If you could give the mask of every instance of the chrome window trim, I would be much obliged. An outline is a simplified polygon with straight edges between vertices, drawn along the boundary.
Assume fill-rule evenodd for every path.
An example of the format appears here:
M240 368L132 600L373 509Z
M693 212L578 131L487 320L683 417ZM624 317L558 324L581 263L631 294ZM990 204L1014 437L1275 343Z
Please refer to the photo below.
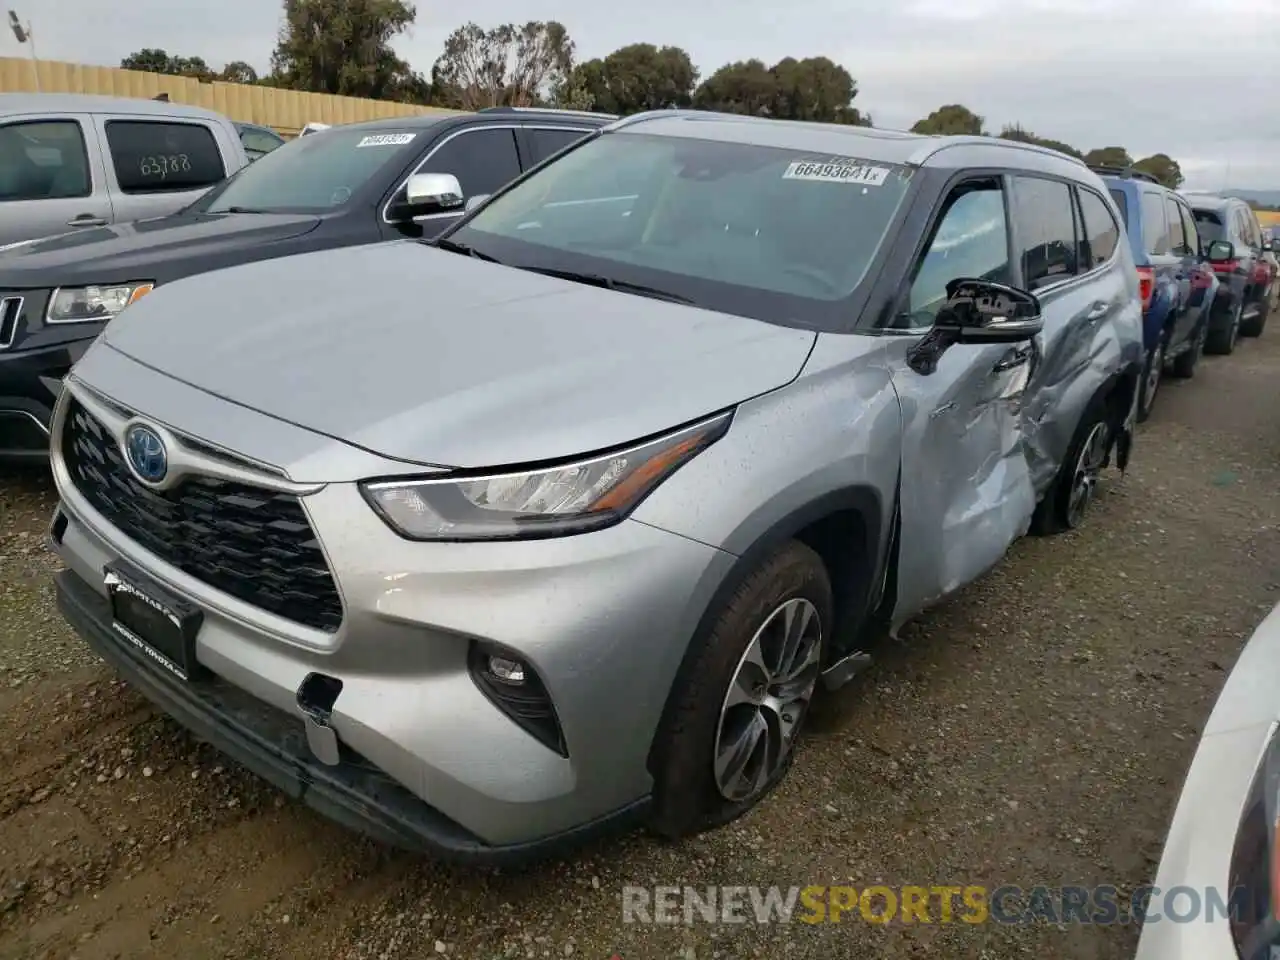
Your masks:
M405 189L409 180L442 148L453 139L471 133L498 129L516 131L524 129L530 129L577 132L585 135L595 132L595 127L582 129L571 125L525 124L486 124L464 127L447 134L425 155L408 175L397 185L384 205L381 212L382 222L393 227L400 221L392 221L388 216L389 207L401 190ZM422 222L446 218L455 218L461 216L462 212L442 212L413 218L414 222Z

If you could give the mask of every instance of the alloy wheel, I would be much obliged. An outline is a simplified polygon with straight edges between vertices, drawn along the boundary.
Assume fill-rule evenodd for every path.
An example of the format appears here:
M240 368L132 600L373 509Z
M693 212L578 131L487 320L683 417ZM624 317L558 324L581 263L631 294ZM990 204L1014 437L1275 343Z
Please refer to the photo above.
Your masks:
M1102 467L1106 457L1110 430L1105 422L1098 422L1093 426L1082 447L1074 471L1067 514L1068 525L1073 528L1079 525L1095 494Z
M821 619L814 604L805 598L795 598L782 603L765 618L738 663L720 712L714 755L714 775L719 792L729 801L744 802L762 793L788 759L818 680L822 647Z
M1165 355L1164 344L1160 343L1153 349L1149 359L1148 370L1146 375L1143 393L1143 414L1149 413L1153 406L1155 397L1161 382Z

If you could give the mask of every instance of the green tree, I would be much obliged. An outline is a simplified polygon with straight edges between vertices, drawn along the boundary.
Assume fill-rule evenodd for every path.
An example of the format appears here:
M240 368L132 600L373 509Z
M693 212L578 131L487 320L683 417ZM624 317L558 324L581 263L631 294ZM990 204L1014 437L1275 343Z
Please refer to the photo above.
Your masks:
M1091 166L1104 166L1122 168L1132 167L1134 161L1125 148L1116 146L1109 146L1088 151L1084 156L1085 162Z
M760 60L753 59L729 64L718 69L698 86L693 95L693 103L696 108L713 111L758 116L770 116L776 97L777 84L775 78L768 67Z
M1134 169L1142 171L1154 177L1167 187L1171 189L1176 189L1183 183L1184 179L1178 163L1166 154L1159 153L1136 161L1133 165Z
M225 66L219 77L222 81L245 84L256 84L259 78L255 69L245 61L234 61Z
M694 92L693 103L697 108L724 112L788 119L843 123L869 126L872 120L851 104L857 93L856 83L847 70L825 57L800 59L786 58L769 68L760 60L739 61L722 67L705 80Z
M576 67L574 81L590 95L597 109L610 113L627 114L656 109L690 106L699 74L687 52L677 47L665 46L660 48L648 43L637 43L616 50L604 58L584 62Z
M974 113L961 104L949 104L938 108L914 124L910 131L916 133L938 135L983 135L984 118Z
M407 63L395 55L390 42L414 23L416 8L405 0L284 0L284 21L271 62L277 85L306 91L380 99L395 98L412 74Z
M499 105L526 106L548 101L571 90L569 79L573 66L574 45L563 25L555 21L531 21L521 26L506 24L487 30L474 23L468 23L454 31L446 40L443 54L432 67L432 85L434 98L445 105L467 110Z
M1075 148L1063 142L1037 136L1024 128L1019 123L1004 126L999 136L1004 139L1028 143L1057 151L1078 158L1082 158L1083 154Z
M215 74L201 57L192 58L169 56L166 51L156 48L144 48L121 60L121 68L177 76L187 76L203 80L213 79Z

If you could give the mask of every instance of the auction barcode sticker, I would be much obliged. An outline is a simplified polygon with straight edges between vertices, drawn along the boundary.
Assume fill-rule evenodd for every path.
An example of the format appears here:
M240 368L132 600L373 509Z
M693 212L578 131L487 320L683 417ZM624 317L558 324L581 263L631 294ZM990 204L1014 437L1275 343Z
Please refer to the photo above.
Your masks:
M888 168L848 162L812 161L798 161L790 164L783 175L783 179L879 186L883 184L891 172Z
M416 134L410 133L371 135L363 138L356 146L359 148L377 146L403 145L409 143L415 138Z

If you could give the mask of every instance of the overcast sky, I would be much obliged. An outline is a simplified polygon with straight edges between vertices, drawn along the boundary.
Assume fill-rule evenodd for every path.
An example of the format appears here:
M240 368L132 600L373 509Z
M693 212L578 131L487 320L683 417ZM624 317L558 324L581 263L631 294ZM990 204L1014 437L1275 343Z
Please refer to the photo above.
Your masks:
M602 3L597 0L471 0L457 6L420 2L418 25L396 46L413 67L428 73L448 33L468 18L487 27L510 21L557 19L566 25L582 58L597 57L631 41L682 46L705 75L732 59L825 55L848 68L859 84L857 103L880 127L904 128L943 103L960 102L984 116L990 129L1015 120L1031 131L1084 149L1121 144L1136 157L1163 151L1179 160L1190 187L1217 189L1225 186L1280 189L1280 0L877 0L644 0L634 3ZM139 47L160 47L172 54L203 57L215 70L238 58L265 72L279 24L281 6L273 0L136 0L112 5L103 0L10 0L31 23L41 58L113 65ZM7 31L0 39L0 55L21 52Z

